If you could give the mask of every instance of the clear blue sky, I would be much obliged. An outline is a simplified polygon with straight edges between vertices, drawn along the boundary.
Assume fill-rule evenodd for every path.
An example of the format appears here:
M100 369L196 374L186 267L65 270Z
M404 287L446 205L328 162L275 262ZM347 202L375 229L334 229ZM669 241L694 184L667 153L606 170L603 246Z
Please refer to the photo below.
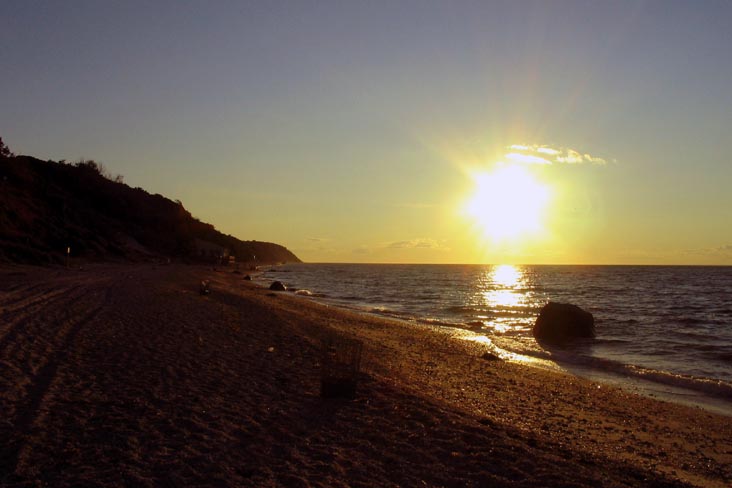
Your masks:
M280 242L308 261L469 262L732 263L732 167L727 146L732 127L732 1L625 1L275 2L173 2L27 1L0 2L0 134L13 151L46 159L94 158L135 186L182 200L191 213L236 237ZM558 162L530 168L535 178L552 190L553 199L544 212L543 233L501 243L460 211L475 186L469 174L503 163L514 145L576 151L589 157L576 165ZM520 206L521 188L506 206Z

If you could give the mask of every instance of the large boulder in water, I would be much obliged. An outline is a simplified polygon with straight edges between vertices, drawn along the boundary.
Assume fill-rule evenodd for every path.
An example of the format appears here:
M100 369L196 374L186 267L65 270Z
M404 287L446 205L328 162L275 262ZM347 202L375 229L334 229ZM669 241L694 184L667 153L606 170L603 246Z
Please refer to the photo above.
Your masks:
M594 318L592 314L573 304L566 304L554 302L550 302L541 309L533 328L533 335L538 340L552 343L563 342L576 338L591 338L595 336Z
M269 287L270 290L277 291L286 291L287 289L283 283L279 281L274 281Z

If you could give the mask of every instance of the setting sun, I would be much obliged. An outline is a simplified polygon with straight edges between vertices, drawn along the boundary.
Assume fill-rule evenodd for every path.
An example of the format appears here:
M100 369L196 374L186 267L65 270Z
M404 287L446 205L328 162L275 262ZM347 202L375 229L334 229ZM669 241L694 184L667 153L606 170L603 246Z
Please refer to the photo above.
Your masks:
M539 182L525 167L513 165L500 167L491 172L482 172L474 174L475 188L473 196L466 203L465 212L474 219L486 238L499 241L515 239L530 234L540 233L543 229L542 219L550 197L549 187Z
M732 488L732 78L732 0L194 1L101 1L0 1L0 227L0 439L0 487L145 485L230 488L281 486L454 486Z

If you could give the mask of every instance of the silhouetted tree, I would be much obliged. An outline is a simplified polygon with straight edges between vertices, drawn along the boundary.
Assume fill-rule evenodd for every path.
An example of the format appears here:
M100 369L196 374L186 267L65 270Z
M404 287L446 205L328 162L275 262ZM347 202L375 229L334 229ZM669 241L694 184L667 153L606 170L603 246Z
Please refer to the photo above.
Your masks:
M103 169L102 165L97 163L93 160L88 160L80 159L75 165L76 167L83 168L90 170L97 173L102 174Z
M5 157L13 157L14 155L9 149L3 142L2 138L0 136L0 156Z
M113 176L107 169L103 163L92 160L87 160L81 159L75 163L75 167L84 168L94 172L111 181L118 183L124 183L124 176L120 174Z

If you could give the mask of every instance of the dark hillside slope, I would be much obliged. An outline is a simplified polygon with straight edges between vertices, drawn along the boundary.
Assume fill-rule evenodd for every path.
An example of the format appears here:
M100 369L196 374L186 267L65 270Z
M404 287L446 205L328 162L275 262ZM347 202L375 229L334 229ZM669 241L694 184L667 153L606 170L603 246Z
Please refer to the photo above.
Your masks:
M0 261L46 264L63 261L67 247L71 248L71 256L97 260L133 260L168 257L191 260L209 259L226 252L243 262L269 263L301 261L283 246L267 242L243 241L218 231L211 225L195 219L182 205L158 194L153 195L140 188L131 188L120 181L114 181L105 175L102 167L91 161L72 165L40 160L27 156L0 156Z

